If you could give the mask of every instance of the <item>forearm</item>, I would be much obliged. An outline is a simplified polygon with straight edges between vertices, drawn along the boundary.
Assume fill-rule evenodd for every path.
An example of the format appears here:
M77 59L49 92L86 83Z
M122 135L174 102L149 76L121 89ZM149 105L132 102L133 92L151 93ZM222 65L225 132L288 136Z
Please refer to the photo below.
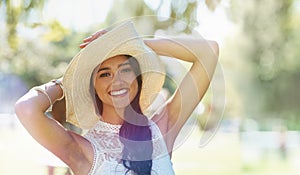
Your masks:
M216 42L202 39L180 38L173 38L171 39L157 39L145 40L145 44L154 50L157 54L175 58L192 63L191 67L182 80L179 85L166 107L168 112L168 117L167 128L172 128L171 135L170 134L171 143L172 145L182 127L191 115L195 108L199 103L203 97L208 88L214 72L217 63L218 57L218 46ZM164 62L167 64L169 62Z
M211 75L212 76L218 59L219 49L217 43L213 41L201 39L183 38L172 38L168 39L164 38L162 39L150 39L144 40L145 44L155 51L157 54L170 57L176 58L185 61L195 63L195 62L200 63L199 66L205 69L211 79Z
M209 57L210 59L217 58L218 56L218 46L216 42L208 40L203 39L181 38L163 38L161 39L148 39L144 40L145 44L149 46L152 49L158 54L160 55L167 56L179 59L184 61L193 62Z
M16 106L16 112L19 117L21 117L26 114L24 111L29 111L32 113L43 113L53 104L60 98L64 95L60 86L52 82L50 82L45 84L38 86L38 88L35 87L30 90L22 97L17 101ZM41 91L44 90L43 92Z

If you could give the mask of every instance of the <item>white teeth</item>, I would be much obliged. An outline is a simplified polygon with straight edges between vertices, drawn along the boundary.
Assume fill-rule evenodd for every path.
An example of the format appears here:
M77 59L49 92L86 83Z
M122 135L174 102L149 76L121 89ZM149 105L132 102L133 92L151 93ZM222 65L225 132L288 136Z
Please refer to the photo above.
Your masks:
M127 93L127 90L126 89L122 89L117 91L112 91L109 93L113 96L123 95L123 94Z

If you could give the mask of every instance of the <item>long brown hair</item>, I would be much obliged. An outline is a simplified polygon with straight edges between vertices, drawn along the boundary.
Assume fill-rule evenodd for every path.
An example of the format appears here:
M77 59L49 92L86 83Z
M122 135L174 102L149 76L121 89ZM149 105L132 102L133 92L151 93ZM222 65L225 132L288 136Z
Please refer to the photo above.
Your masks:
M126 55L131 66L135 74L138 85L138 90L137 94L129 106L126 107L124 115L124 120L119 132L119 137L124 146L122 153L122 164L129 170L126 172L133 171L137 175L150 175L152 167L152 155L153 151L152 136L151 130L149 126L148 119L142 112L139 102L142 86L142 77L140 67L136 59L136 58ZM98 110L101 115L103 111L103 106L101 101L96 94L96 102Z

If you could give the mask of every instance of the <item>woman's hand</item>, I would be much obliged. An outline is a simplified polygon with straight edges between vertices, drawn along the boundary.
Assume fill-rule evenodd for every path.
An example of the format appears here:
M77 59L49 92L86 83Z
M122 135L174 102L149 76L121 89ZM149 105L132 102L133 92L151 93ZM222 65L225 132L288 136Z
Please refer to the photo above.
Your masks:
M107 30L100 30L96 32L90 36L84 39L82 45L81 43L79 47L81 48L81 49L85 47L91 42L101 36L107 32Z

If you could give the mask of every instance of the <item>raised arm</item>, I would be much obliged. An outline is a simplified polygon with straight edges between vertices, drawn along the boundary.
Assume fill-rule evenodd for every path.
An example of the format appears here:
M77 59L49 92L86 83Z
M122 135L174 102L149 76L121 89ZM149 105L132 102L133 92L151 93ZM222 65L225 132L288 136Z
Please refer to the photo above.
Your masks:
M173 144L180 130L191 114L199 103L203 97L208 88L214 72L218 58L218 54L219 50L217 42L202 39L180 38L173 38L171 39L153 39L145 40L145 44L154 50L157 54L179 59L184 61L191 62L192 65L189 71L184 78L175 92L171 100L166 107L167 119L161 119L157 122L159 126L164 134L168 133L168 139L167 141L169 146Z
M68 131L58 122L46 116L45 112L50 105L50 99L52 103L53 103L62 96L62 91L59 85L52 82L50 82L43 85L39 86L40 89L44 89L46 91L32 89L17 101L15 107L15 111L19 119L23 125L34 139L65 162L74 172L78 172L83 170L78 170L79 161L77 162L74 160L82 160L82 162L88 162L86 157L84 156L83 152L92 147L87 144L82 137L70 131ZM82 147L86 143L86 148ZM88 171L89 167L84 170ZM94 158L89 158L90 161Z

